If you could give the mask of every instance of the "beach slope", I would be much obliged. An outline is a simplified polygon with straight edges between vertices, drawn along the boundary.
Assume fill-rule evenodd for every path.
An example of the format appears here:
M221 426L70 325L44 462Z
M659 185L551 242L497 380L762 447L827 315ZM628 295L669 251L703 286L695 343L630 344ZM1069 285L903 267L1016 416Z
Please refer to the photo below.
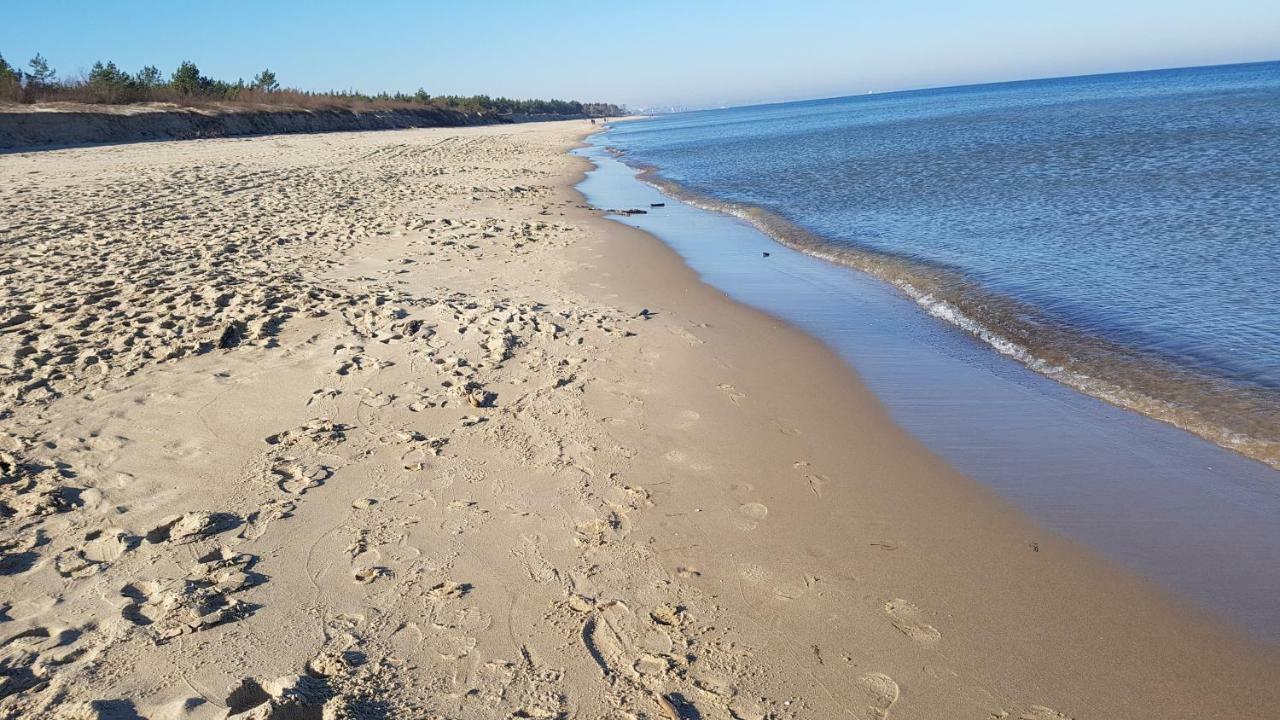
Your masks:
M0 394L0 717L291 718L835 718L1264 718L1280 701L1276 656L1036 525L904 435L840 359L801 332L736 304L704 285L658 240L602 218L573 189L586 163L566 154L592 127L578 122L151 143L0 156Z

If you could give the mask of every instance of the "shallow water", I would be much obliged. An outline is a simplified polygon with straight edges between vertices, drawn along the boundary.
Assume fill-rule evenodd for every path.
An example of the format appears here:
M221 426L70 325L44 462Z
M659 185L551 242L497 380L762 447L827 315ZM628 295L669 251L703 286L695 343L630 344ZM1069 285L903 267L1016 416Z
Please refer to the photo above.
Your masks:
M580 151L597 165L578 187L591 203L602 208L648 208L651 202L667 203L645 214L615 219L653 233L680 253L705 281L735 298L803 328L835 349L887 405L895 420L955 466L1020 506L1044 525L1091 546L1264 641L1280 641L1280 472L1172 427L1070 390L996 353L959 328L930 318L896 289L865 274L781 246L747 222L680 203L637 179L635 172L603 149L611 137L595 136L593 146Z
M652 178L688 201L740 215L793 248L862 269L898 285L933 314L957 324L1038 371L1090 394L1163 420L1280 467L1280 188L1280 62L927 90L681 114L616 125L606 140L630 164L654 169Z

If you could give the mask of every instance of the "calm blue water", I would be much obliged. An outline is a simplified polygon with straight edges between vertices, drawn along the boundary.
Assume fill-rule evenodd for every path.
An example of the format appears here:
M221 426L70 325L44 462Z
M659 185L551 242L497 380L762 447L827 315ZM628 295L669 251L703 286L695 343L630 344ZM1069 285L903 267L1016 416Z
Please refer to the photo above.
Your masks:
M680 114L616 125L605 138L631 164L654 169L651 179L687 200L748 218L786 245L867 271L895 284L935 316L955 323L1044 374L1114 403L1164 420L1280 467L1280 97L1280 62L951 88Z

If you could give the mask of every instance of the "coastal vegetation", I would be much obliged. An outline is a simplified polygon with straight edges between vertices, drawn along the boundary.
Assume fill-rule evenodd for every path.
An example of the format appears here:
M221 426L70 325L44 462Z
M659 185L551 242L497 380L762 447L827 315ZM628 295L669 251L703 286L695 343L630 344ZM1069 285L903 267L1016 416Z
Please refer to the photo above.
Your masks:
M296 108L369 110L432 107L442 107L471 112L488 112L501 114L610 116L623 114L621 108L611 103L585 103L574 100L515 99L481 94L468 96L433 95L421 88L412 93L368 93L352 90L311 91L282 87L275 73L266 68L248 82L240 79L233 82L205 76L194 62L184 61L167 76L158 67L149 65L130 74L111 61L97 61L85 76L59 78L57 71L38 52L23 68L14 66L0 54L0 103L30 104L52 102L107 104L168 103L187 105L279 106Z

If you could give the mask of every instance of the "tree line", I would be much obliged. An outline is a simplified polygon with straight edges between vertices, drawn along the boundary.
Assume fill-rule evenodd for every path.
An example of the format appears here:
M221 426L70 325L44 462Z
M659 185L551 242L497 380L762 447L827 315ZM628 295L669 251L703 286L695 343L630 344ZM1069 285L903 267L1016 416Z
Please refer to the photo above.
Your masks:
M117 104L164 102L187 104L217 103L287 105L314 109L343 108L445 107L470 112L487 112L503 114L543 114L613 116L624 114L621 108L609 103L585 103L565 100L517 99L479 95L466 96L448 95L433 96L421 88L413 93L388 93L368 94L352 90L319 92L282 88L274 72L266 68L247 83L242 79L232 82L206 77L193 62L183 61L167 78L159 68L148 65L133 73L126 72L110 61L97 61L85 77L61 79L44 57L37 53L24 68L13 67L0 53L0 100L17 103L70 102Z

